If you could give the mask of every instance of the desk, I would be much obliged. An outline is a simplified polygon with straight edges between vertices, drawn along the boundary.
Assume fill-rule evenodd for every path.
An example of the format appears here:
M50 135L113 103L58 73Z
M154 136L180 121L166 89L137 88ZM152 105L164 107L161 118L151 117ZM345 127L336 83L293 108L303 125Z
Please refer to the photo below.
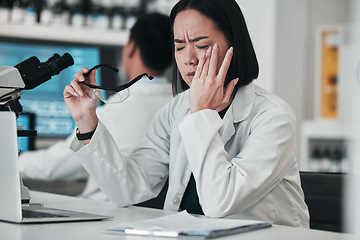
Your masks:
M101 202L54 194L31 191L32 202L43 202L45 206L92 213L113 216L114 218L106 220L100 221L61 223L33 224L19 224L0 222L0 239L3 240L67 240L94 240L103 239L107 240L116 239L136 239L145 240L150 238L140 237L128 237L116 235L102 234L101 230L119 223L142 220L171 214L171 212L154 209L131 206L126 208L118 208L115 204L108 202ZM241 240L258 240L262 239L273 240L286 239L290 237L293 240L356 240L355 236L348 234L343 234L330 232L289 227L274 225L273 227L226 237L220 239L239 239L241 234Z

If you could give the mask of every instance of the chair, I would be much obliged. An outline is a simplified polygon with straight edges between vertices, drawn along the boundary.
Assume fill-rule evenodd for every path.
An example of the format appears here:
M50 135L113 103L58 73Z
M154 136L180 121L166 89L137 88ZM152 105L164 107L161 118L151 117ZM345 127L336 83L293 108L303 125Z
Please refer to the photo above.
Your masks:
M337 232L344 232L343 223L343 194L343 185L345 181L346 174L342 173L330 173L308 172L300 172L301 182L305 197L305 201L309 208L310 220L310 228Z

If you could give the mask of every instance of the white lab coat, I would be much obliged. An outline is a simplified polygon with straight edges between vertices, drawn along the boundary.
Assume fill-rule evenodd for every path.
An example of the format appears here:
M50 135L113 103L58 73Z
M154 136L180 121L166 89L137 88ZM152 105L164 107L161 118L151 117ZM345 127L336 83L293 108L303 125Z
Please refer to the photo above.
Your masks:
M104 105L98 108L97 113L99 118L110 131L117 145L121 151L127 153L140 141L144 134L145 130L158 110L173 98L171 84L163 77L158 77L150 81L145 78L130 87L130 97L125 101L121 103ZM46 149L35 151L25 152L20 155L20 170L21 174L24 179L33 179L49 181L58 180L73 180L87 177L87 173L69 148L71 141L75 136L75 132L65 140L60 141ZM98 200L107 200L106 196L100 191L90 176L84 191L80 196L86 198Z
M189 90L180 94L156 114L142 141L130 155L126 156L117 149L114 139L100 121L95 133L89 144L85 146L75 138L71 145L82 164L107 196L121 206L125 206L155 197L160 191L167 177L169 176L169 186L165 202L164 209L177 211L192 171L195 178L199 200L205 215L212 217L229 216L233 217L272 221L276 224L304 227L309 227L309 215L300 183L299 172L295 155L296 149L296 130L294 114L286 103L274 95L251 83L247 86L239 89L223 120L215 110L204 110L190 115L189 108Z

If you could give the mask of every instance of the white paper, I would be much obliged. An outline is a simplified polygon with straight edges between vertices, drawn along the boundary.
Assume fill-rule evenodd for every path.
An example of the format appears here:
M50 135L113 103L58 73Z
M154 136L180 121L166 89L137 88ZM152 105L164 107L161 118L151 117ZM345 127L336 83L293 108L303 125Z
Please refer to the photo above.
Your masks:
M196 217L191 215L185 211L183 211L178 213L157 218L125 224L116 225L105 230L106 233L120 233L142 235L164 236L171 237L177 237L178 235L195 236L213 237L227 235L229 234L243 232L259 228L271 226L271 222L248 220L228 219L218 218Z

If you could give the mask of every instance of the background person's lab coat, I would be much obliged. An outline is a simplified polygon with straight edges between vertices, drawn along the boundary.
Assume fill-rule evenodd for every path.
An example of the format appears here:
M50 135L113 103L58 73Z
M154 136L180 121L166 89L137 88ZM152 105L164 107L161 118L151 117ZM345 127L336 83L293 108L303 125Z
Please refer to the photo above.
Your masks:
M155 113L173 97L171 85L165 77L157 77L151 81L145 78L130 87L130 97L123 102L115 104L106 104L97 109L99 119L104 123L111 133L117 145L123 152L128 153L133 146L136 145L143 136L146 128L151 121ZM20 163L19 166L21 175L24 179L45 180L43 181L66 180L70 181L83 178L88 175L69 147L71 142L75 135L75 130L66 140L60 141L46 149L22 153L19 159ZM101 192L90 176L83 193L79 196L96 200L107 200L106 196Z

